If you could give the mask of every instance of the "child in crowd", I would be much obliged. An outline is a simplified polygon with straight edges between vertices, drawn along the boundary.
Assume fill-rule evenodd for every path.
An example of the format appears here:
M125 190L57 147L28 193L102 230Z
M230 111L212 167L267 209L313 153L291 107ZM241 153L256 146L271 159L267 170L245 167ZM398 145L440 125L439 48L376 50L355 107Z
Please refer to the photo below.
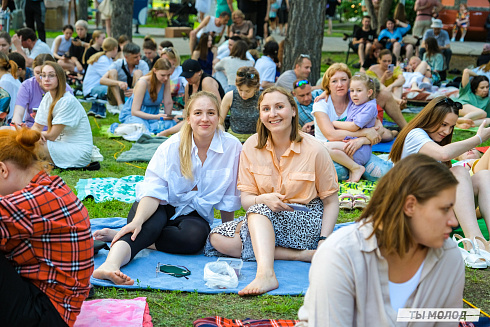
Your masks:
M269 15L269 21L264 24L264 37L265 39L268 35L268 26L269 24L271 33L276 30L278 22L278 18L277 15L278 11L280 8L280 3L279 3L275 0L270 0Z
M371 78L362 72L352 77L350 85L350 96L353 103L348 109L348 113L345 121L333 121L332 123L336 129L344 129L354 132L360 129L374 127L376 121L377 111L376 92L378 88L376 84L376 79ZM358 182L365 171L364 166L371 156L371 144L360 144L356 141L350 141L344 142L337 141L325 143L333 160L349 169L349 182ZM346 140L358 138L347 137Z
M436 39L433 37L428 37L425 41L425 45L426 51L423 55L423 61L427 62L431 69L433 71L438 73L443 71L445 67L444 66L444 57L442 54Z
M459 12L458 12L456 21L453 26L451 42L455 42L455 40L458 30L461 29L461 35L460 42L464 42L464 39L467 31L467 27L468 27L470 23L469 18L469 12L465 3L461 3L459 7Z

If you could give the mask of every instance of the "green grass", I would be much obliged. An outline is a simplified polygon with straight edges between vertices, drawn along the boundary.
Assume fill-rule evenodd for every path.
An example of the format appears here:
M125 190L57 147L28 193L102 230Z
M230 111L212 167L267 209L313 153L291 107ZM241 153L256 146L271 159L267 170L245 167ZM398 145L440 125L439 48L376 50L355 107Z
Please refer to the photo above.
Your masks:
M154 325L159 326L192 326L193 321L202 317L218 315L230 318L273 318L296 319L298 310L303 302L303 296L272 296L268 295L256 297L242 298L235 294L222 294L210 295L194 293L174 292L144 289L131 291L120 289L95 287L95 298L116 298L123 299L143 296L147 298ZM118 121L117 117L108 113L108 118L102 120L89 117L94 137L94 144L99 147L105 160L101 163L101 170L93 172L67 171L52 170L52 174L59 174L74 191L79 178L104 177L120 177L137 174L144 175L147 163L136 163L132 165L115 161L114 155L127 150L131 147L131 143L122 139L110 139L101 135L100 130L101 124L107 125ZM486 312L490 312L490 269L479 271L466 269L466 282L464 297L469 301ZM131 205L117 201L111 201L97 204L91 199L82 201L87 208L91 218L114 217L126 217ZM322 53L322 73L328 68L327 60L334 62L344 62L346 54L338 53ZM354 211L340 211L338 223L356 220L360 213L359 209ZM475 134L467 131L455 131L453 139L456 141L464 139ZM236 218L243 215L245 211L241 210L235 213ZM405 115L407 120L411 120L415 115ZM83 102L84 107L88 111L90 105ZM485 143L490 146L490 141Z

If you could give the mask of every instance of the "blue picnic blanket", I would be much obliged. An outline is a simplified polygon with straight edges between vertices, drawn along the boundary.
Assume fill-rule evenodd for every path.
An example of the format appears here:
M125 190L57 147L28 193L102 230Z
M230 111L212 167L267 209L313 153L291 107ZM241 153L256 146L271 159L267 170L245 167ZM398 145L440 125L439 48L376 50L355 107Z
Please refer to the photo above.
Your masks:
M205 263L216 261L219 257L207 257L203 254L187 255L174 255L153 250L145 249L140 252L129 264L121 268L121 271L135 280L135 284L130 286L116 285L108 281L91 278L91 284L99 286L125 288L129 289L146 288L165 290L174 290L203 293L236 293L250 283L255 277L257 267L256 262L244 262L241 271L238 287L234 289L213 289L206 287L203 277ZM309 283L308 278L310 263L295 261L288 261L276 260L274 266L277 278L279 282L279 288L268 293L274 295L298 295L306 293ZM157 263L186 266L191 272L187 279L174 277L161 273L156 273ZM104 228L113 228L118 229L126 224L126 218L103 218L91 219L92 232ZM95 257L95 267L100 266L106 259L109 250L100 250ZM336 224L335 229L348 225L353 223ZM215 219L215 225L219 224L221 220Z

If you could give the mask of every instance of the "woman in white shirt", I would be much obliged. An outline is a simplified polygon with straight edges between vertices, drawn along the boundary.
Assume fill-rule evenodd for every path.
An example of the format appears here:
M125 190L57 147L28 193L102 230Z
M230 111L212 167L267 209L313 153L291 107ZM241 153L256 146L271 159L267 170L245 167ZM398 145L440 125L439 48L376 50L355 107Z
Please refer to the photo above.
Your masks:
M144 181L138 184L136 188L137 199L128 216L128 224L118 232L108 229L94 232L95 240L112 241L112 247L105 262L93 272L94 278L110 280L116 284L132 285L135 281L121 272L120 267L126 264L141 250L150 246L160 251L179 254L194 254L203 248L210 230L210 226L214 219L214 209L220 210L222 222L233 220L235 210L240 208L240 198L236 186L241 143L234 137L218 129L219 115L219 105L217 97L209 92L201 91L189 98L186 122L179 133L172 136L159 147L148 166Z
M8 92L11 98L9 108L10 110L7 116L7 120L11 120L13 115L17 96L21 84L17 77L18 66L13 60L9 60L8 56L4 53L0 51L0 85L4 90Z
M110 36L103 41L102 46L103 51L92 55L88 61L87 73L85 74L83 86L83 93L84 97L92 96L98 99L104 99L107 95L108 85L100 85L100 79L108 70L118 52L118 41ZM87 114L96 116L98 118L105 118L105 114L106 110L105 105L94 101L91 108Z
M461 104L446 97L437 97L430 102L400 133L395 141L390 154L390 159L395 163L407 156L414 153L423 153L451 167L450 160L481 144L490 138L490 128L485 128L485 120L480 126L476 135L465 140L451 143L453 130L458 118L459 111L463 108ZM456 202L454 206L454 211L466 237L472 239L476 237L479 243L479 247L490 252L490 243L486 242L478 225L475 210L475 198L479 199L480 210L485 218L486 224L490 226L490 179L490 171L482 170L472 175L462 166L458 166L450 168L458 181Z
M457 245L448 237L457 223L453 210L455 202L457 181L448 168L425 155L415 154L400 161L380 180L367 207L363 212L357 223L341 228L326 239L313 258L309 275L310 285L298 314L301 322L295 326L398 326L397 313L399 308L461 308L464 285L464 267ZM402 326L417 326L421 323L410 322ZM452 324L457 327L458 322Z
M42 68L41 76L42 86L47 92L43 98L39 106L32 129L42 132L45 159L60 168L84 167L90 164L93 145L91 127L84 109L80 103L71 93L66 90L66 76L62 67L58 64L53 62L47 61ZM43 131L44 126L48 127L47 131Z
M254 67L254 61L247 59L246 55L248 50L248 44L244 41L236 41L233 45L231 52L229 57L226 57L219 61L215 66L215 71L224 71L227 77L228 85L222 85L226 92L236 90L236 74L239 68L246 66L249 67Z

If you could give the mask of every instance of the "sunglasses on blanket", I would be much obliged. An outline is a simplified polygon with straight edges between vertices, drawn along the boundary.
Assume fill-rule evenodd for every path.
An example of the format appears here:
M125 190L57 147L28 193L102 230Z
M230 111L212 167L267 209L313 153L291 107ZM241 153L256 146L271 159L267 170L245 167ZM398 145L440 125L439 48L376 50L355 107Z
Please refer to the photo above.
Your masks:
M159 262L157 265L156 270L156 274L158 277L158 273L162 273L175 277L179 278L183 277L188 280L187 276L191 274L191 271L187 268L185 266L162 264Z
M454 107L458 110L461 110L463 107L461 103L453 100L447 97L444 97L444 98L437 102L438 103L434 106L438 106L444 103L452 107Z

